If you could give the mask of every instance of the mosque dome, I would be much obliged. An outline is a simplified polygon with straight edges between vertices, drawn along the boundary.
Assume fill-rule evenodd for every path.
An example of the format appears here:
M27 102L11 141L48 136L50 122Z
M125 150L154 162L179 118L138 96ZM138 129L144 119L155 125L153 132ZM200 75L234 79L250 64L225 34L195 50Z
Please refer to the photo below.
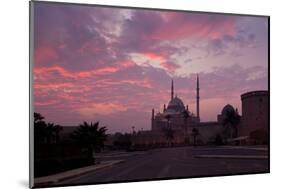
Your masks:
M226 104L222 110L221 114L224 116L228 114L231 114L235 112L235 110L232 105L228 104L227 105Z
M185 108L183 101L180 98L176 97L171 100L170 101L167 108L166 112L172 113L172 112L176 113L174 112L182 112L186 109Z

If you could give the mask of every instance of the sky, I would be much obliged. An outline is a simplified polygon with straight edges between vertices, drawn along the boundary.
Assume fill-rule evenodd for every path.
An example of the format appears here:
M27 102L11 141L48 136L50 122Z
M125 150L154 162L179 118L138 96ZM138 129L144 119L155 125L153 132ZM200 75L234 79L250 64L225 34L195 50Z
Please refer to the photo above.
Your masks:
M34 93L34 111L41 113L47 121L66 126L77 126L84 121L93 122L99 121L102 126L106 126L109 132L130 132L133 125L136 130L147 130L151 128L151 111L153 107L158 113L163 111L163 104L167 105L170 99L171 78L174 80L175 94L188 106L191 112L196 113L196 74L200 79L200 115L201 121L216 121L218 115L226 104L231 104L241 113L241 94L255 90L268 90L268 21L266 17L258 17L233 15L167 11L101 7L35 2L34 11L34 66L33 71L34 81L33 85Z

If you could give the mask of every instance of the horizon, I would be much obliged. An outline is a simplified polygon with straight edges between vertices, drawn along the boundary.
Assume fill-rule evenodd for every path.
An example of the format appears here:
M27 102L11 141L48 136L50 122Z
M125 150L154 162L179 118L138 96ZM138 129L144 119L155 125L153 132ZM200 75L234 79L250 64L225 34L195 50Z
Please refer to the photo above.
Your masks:
M107 126L110 133L121 132L130 132L133 126L138 130L150 130L151 116L151 110L162 111L163 103L167 106L170 99L170 91L171 79L174 80L175 95L182 99L185 105L188 105L191 112L196 113L196 74L200 76L200 115L201 121L216 121L218 115L226 104L231 104L241 113L241 102L240 95L249 91L262 90L268 90L268 19L263 17L185 12L134 9L54 4L50 3L43 6L40 2L35 2L34 25L34 110L44 116L46 121L55 123L63 126L70 125L77 126L85 121L90 122L100 122L100 126Z

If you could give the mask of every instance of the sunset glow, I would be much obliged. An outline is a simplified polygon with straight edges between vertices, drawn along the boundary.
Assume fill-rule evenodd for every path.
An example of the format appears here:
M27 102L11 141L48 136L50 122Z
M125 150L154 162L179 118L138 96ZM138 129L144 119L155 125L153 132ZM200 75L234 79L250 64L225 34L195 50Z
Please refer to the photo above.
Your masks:
M110 132L130 132L133 125L137 130L150 128L151 109L162 111L163 104L167 104L170 99L170 84L173 77L175 86L175 94L180 97L193 113L195 113L196 75L200 75L200 109L201 121L214 121L225 104L232 104L241 114L241 94L253 90L268 90L268 22L266 17L241 16L185 12L172 12L138 9L131 9L109 8L90 6L76 6L56 4L44 4L37 3L35 7L34 18L34 109L44 115L48 121L67 126L76 126L85 121L99 122L107 127Z

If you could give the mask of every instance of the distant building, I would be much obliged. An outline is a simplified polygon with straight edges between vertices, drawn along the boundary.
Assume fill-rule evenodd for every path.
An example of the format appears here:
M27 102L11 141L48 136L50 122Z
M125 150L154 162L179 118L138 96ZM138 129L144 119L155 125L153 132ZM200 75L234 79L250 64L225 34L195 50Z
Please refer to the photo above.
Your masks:
M196 89L196 115L189 111L189 106L184 104L182 100L178 96L174 96L174 83L172 79L171 86L171 97L167 107L165 103L163 106L163 110L155 115L155 111L156 110L152 109L151 122L151 131L142 132L135 136L135 144L158 145L162 145L166 143L167 139L166 133L169 128L173 135L173 144L176 145L189 144L193 142L192 137L191 138L193 128L197 128L199 132L197 138L198 142L203 144L208 143L214 140L216 136L222 132L222 128L218 121L208 122L200 122L200 109L199 84L199 78L197 74Z
M242 105L242 122L238 132L240 136L251 136L255 138L256 137L251 135L255 135L255 133L266 140L267 139L269 130L268 131L269 125L268 126L269 120L269 109L268 102L269 96L268 91L250 91L252 92L248 92L241 95Z
M188 105L185 106L183 102L180 98L176 96L174 98L174 84L172 79L171 88L171 98L168 104L167 109L165 103L163 106L163 111L161 114L160 112L155 115L154 109L152 109L151 128L152 131L162 131L164 127L170 127L174 130L184 130L189 126L195 126L199 121L200 120L199 115L199 85L198 76L197 79L197 95L196 95L198 100L197 103L197 115L195 116L189 111L188 106Z
M196 116L192 113L189 110L188 105L185 106L183 102L178 96L174 96L174 83L172 79L171 86L171 97L167 107L166 109L166 104L163 105L163 110L160 114L160 112L155 115L154 109L152 109L151 126L151 130L155 139L157 138L157 141L165 140L165 130L169 129L170 128L172 130L174 139L173 138L174 143L182 143L187 140L188 134L188 128L190 128L196 125L199 121L200 120L199 115L199 79L197 76L197 107L197 114ZM159 137L161 138L163 139L159 139Z

